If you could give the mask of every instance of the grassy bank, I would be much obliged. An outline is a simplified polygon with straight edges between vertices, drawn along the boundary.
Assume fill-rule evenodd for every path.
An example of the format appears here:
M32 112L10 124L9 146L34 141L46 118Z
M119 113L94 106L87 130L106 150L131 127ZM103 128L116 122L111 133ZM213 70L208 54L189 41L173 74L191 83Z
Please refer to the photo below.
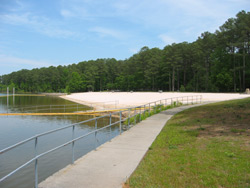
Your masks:
M245 99L229 101L189 109L176 115L168 122L152 145L144 158L141 162L136 170L126 183L125 187L250 187L250 98Z

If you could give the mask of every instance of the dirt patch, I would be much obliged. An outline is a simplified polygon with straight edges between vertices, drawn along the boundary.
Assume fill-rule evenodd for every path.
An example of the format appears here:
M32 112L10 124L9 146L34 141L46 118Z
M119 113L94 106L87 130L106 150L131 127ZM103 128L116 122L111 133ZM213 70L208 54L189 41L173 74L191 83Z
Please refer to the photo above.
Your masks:
M197 137L208 137L225 136L244 136L249 137L250 135L250 128L248 124L237 124L235 125L208 125L196 126L196 129L200 130L199 132L199 136Z
M240 147L245 150L250 151L250 129L249 124L237 124L233 125L205 125L199 126L185 127L185 131L192 131L198 130L199 132L198 136L197 137L198 140L204 139L207 140L211 138L217 138L222 139L226 141L235 141L240 143ZM206 149L203 148L201 145L201 149ZM204 147L207 145L205 143Z
M125 183L123 183L122 186L122 188L129 188L130 187L129 184Z

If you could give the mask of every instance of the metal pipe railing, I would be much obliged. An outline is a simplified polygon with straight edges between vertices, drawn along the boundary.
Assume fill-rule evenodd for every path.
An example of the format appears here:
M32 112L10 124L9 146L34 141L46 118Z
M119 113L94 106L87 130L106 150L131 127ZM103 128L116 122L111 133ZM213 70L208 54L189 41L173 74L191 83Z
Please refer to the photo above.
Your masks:
M138 122L142 121L141 120L142 114L148 113L149 116L158 112L164 110L164 107L168 107L168 104L172 106L176 106L180 104L181 100L183 105L185 101L185 97L187 104L201 103L202 95L196 96L189 96L181 97L169 98L156 101L152 102L142 105L125 109L117 112L110 113L106 115L101 116L86 120L59 128L39 134L17 143L4 149L0 150L0 155L9 151L32 140L35 140L35 157L31 159L14 170L0 179L0 183L31 163L35 161L35 187L38 188L38 159L54 151L66 146L70 144L72 145L72 165L75 160L74 150L75 142L94 133L95 137L95 150L97 147L97 136L98 132L103 130L109 127L109 140L112 140L111 133L111 127L119 123L119 133L122 134L122 123L127 122L127 127L130 128L132 124L136 124L138 116ZM51 149L39 154L37 152L38 138L52 133L66 129L72 127L72 136L71 140ZM75 126L87 123L92 121L96 122L95 123L95 129L83 135L79 136L75 139ZM109 118L109 124L98 129L98 121L96 120L107 117ZM112 116L114 116L118 114L119 120L112 123ZM121 118L123 114L126 114L125 118ZM171 103L168 103L168 100L171 100ZM130 112L134 110L134 114ZM133 122L130 121L133 117Z

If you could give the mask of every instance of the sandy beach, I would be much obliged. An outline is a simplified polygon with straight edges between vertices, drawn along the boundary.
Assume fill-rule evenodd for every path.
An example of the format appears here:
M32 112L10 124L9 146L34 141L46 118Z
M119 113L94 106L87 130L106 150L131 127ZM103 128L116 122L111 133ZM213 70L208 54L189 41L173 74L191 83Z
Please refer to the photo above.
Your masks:
M76 93L64 96L62 98L82 104L94 107L96 109L115 108L119 108L136 106L145 104L149 102L152 102L163 99L177 97L191 96L202 95L202 102L213 102L245 98L250 96L245 94L225 93L197 93L165 92L161 92L163 93L157 92L85 92L83 93Z

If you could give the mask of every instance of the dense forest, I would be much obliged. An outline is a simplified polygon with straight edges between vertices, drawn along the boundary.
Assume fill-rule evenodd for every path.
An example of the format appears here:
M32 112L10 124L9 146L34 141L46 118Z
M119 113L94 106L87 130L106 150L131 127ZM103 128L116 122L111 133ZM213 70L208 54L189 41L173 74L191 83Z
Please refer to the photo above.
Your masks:
M228 19L215 33L205 32L194 42L190 43L186 42L175 44L167 45L164 49L143 47L140 51L129 58L125 60L117 60L113 58L107 59L100 59L80 62L77 64L28 70L22 70L6 75L0 77L1 88L14 87L20 92L72 92L95 91L113 90L128 91L132 90L137 91L157 91L157 90L170 91L225 92L241 92L250 87L250 12L241 11L233 18Z

